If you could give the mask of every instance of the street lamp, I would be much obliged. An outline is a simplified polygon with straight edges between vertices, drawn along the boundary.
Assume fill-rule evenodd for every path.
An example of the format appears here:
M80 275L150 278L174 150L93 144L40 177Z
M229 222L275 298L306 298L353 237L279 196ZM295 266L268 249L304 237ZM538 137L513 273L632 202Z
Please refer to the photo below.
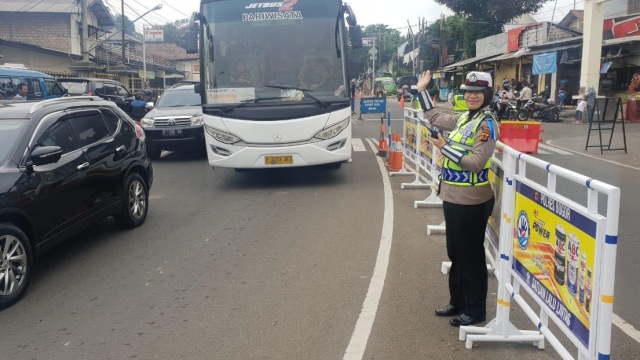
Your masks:
M125 26L123 19L123 24L122 28L106 37L105 39L99 41L92 47L87 51L87 53L96 48L100 44L110 39L116 35L121 31L123 36L122 45L123 50L122 58L123 66L124 64L124 30L148 14L154 11L160 10L164 6L161 4L159 4L154 7L141 15L135 19ZM124 20L124 11L122 16Z

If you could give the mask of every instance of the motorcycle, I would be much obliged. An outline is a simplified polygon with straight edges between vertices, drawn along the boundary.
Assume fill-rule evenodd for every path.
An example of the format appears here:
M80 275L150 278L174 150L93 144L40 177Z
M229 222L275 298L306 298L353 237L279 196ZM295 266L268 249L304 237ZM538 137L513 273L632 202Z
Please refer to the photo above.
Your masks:
M532 98L527 101L520 109L517 114L517 119L521 121L525 121L531 119L529 118L539 120L543 122L560 122L560 106L553 104L551 100L548 101L550 105L545 105L536 103L536 98Z

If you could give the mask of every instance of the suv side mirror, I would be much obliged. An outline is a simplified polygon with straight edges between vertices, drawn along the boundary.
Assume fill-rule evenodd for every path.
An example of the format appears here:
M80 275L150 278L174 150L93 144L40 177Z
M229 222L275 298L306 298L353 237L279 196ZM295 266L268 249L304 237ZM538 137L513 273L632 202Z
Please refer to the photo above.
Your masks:
M42 146L34 149L31 153L31 164L39 166L40 165L45 165L55 163L59 161L61 157L63 152L61 147L57 146Z
M199 82L194 84L194 92L200 94L201 92L201 87Z

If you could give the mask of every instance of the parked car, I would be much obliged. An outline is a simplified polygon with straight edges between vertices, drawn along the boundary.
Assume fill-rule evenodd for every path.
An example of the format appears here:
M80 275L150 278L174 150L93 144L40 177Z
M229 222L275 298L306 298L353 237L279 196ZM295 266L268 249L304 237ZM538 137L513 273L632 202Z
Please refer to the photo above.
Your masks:
M28 90L27 99L32 100L38 100L62 97L66 94L65 88L51 76L37 71L30 70L23 66L14 66L2 65L0 68L0 90L4 95L5 99L10 99L17 94L17 86L21 83L27 84Z
M68 90L68 94L72 96L79 96L83 95L90 96L97 96L103 99L111 101L128 114L131 115L131 108L130 104L134 99L133 94L121 83L115 80L95 78L63 78L58 81Z
M118 224L128 229L144 224L148 209L148 195L153 179L153 170L144 145L144 131L114 104L96 97L65 97L38 102L0 102L0 309L13 304L25 293L38 258L56 244L106 217L113 216Z
M162 150L199 152L198 153L206 154L206 143L204 138L203 121L200 95L194 91L194 84L186 83L179 85L175 85L164 92L152 110L141 120L141 124L145 131L148 154L153 159L159 158Z
M409 97L407 93L407 90L409 90L418 83L418 80L416 76L401 76L396 79L397 91L397 96L398 102L403 94L404 94L406 99Z

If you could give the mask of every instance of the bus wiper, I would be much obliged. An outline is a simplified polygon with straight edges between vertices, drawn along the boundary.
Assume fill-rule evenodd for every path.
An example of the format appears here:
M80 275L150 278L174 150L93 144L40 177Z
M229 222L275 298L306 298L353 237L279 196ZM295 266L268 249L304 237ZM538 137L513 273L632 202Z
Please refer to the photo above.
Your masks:
M223 107L221 108L223 112L227 113L234 110L238 108L247 106L249 104L257 103L264 100L281 100L287 98L285 97L262 97L264 98L259 98L243 100L239 103L234 105Z
M271 85L264 85L264 87L269 88L273 88L285 90L296 90L301 92L306 96L314 100L324 108L328 108L330 106L329 105L315 97L310 94L313 90L294 87L293 86Z

